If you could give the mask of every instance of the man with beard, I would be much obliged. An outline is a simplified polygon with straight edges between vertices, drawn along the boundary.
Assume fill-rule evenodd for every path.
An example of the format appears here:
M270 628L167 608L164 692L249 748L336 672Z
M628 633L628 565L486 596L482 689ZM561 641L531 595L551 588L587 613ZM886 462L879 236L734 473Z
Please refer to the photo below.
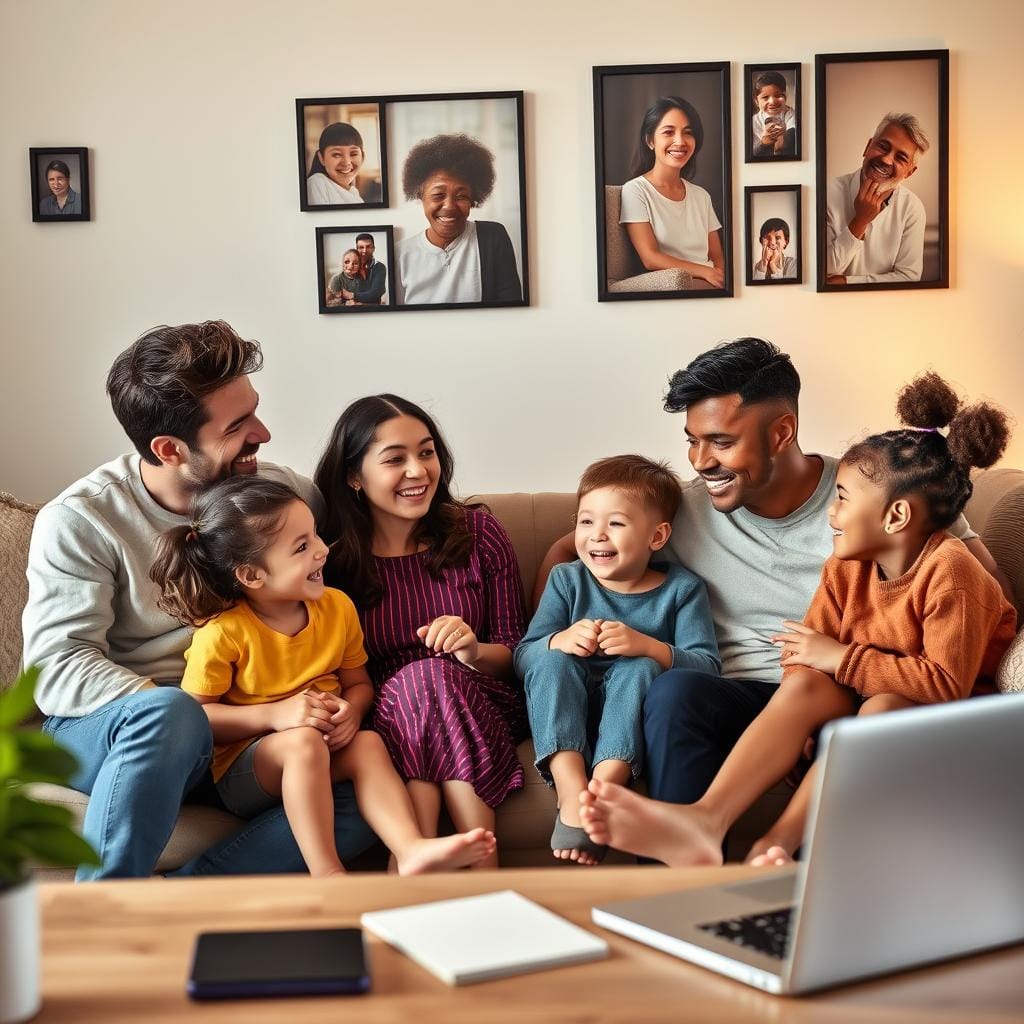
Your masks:
M919 154L928 151L929 142L914 115L889 113L881 122L864 150L862 166L851 173L829 181L827 199L827 284L912 282L921 280L926 216L923 202L903 184L917 171Z
M71 785L90 796L82 832L103 857L102 868L79 870L79 879L150 876L174 827L183 797L205 779L213 745L208 721L200 705L178 687L192 631L157 608L158 590L148 575L159 535L187 521L192 497L204 484L233 475L261 473L287 483L316 510L321 501L311 482L282 467L257 465L257 451L271 436L256 414L258 397L248 377L263 365L259 343L241 339L225 322L154 328L116 358L106 383L114 412L137 451L105 464L67 488L37 514L28 562L29 595L23 617L24 663L41 669L35 700L46 718L43 728L76 757L79 767ZM242 832L186 866L184 873L246 873L305 870L280 806L253 820ZM373 840L357 813L350 784L336 786L336 832L341 858L356 854Z

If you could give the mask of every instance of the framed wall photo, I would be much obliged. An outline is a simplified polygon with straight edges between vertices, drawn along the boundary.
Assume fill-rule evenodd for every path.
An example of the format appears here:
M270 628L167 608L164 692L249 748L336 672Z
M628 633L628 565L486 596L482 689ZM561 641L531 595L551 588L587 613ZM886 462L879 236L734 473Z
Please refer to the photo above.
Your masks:
M745 206L745 222L744 229L746 260L746 285L798 284L802 282L801 185L747 186L744 190Z
M354 206L375 208L388 206L385 109L379 98L296 99L300 209L304 211L347 209Z
M597 220L598 301L732 296L730 72L729 62L684 64L607 66L593 68Z
M776 162L801 160L802 123L801 63L744 64L745 106L745 162Z
M817 156L818 291L871 290L949 287L948 121L949 50L817 55L815 63Z
M394 234L391 225L318 227L316 233L318 297L320 313L381 312L393 308L392 289L394 278Z
M87 221L91 219L88 156L88 149L83 147L49 147L45 148L29 148L32 220L38 222Z
M520 306L529 305L529 286L523 102L523 92L489 92L387 97L387 146L396 208L392 216L396 227L395 288L396 309L408 310Z

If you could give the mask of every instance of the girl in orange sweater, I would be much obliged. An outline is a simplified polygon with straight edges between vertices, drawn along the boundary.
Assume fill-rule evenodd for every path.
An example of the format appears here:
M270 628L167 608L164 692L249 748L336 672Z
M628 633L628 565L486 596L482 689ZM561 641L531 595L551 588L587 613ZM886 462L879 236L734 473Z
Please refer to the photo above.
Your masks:
M986 404L963 409L951 388L935 374L928 374L904 388L897 401L897 414L907 428L874 435L852 447L840 461L836 498L828 512L834 533L834 555L826 562L820 584L803 623L784 622L786 631L772 638L782 649L783 680L771 701L741 737L703 798L691 806L658 803L606 783L591 783L580 815L592 840L677 865L722 862L722 842L729 827L764 792L793 769L809 737L827 721L853 713L868 714L968 697L978 679L991 675L1015 634L1016 614L993 579L958 540L946 533L971 495L970 467L990 467L1003 452L1010 433L1006 415ZM776 824L751 850L752 863L785 863L802 841L814 774L813 768ZM937 432L949 424L948 438Z

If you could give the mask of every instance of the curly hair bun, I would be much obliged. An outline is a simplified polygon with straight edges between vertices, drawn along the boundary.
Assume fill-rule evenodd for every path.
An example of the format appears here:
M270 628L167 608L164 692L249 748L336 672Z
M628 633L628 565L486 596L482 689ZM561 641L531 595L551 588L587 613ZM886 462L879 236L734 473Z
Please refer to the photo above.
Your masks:
M1007 445L1010 434L1010 427L1007 415L996 407L986 403L979 403L962 409L952 420L947 440L950 455L957 463L966 468L987 468L999 460Z
M960 400L950 385L934 372L929 372L917 378L901 390L897 398L896 411L900 422L912 428L925 429L936 429L950 425L961 406Z

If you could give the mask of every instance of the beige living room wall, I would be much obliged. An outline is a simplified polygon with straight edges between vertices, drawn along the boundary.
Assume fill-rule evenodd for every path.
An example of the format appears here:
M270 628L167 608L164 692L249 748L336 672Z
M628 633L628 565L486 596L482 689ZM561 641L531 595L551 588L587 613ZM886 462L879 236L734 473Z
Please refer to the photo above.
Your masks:
M668 374L714 342L748 333L769 337L792 354L803 376L802 430L805 449L834 452L865 431L890 427L894 391L917 371L936 367L974 397L986 396L1019 413L1024 401L1024 241L1020 53L1024 7L1010 0L910 0L862 18L850 7L795 0L777 12L751 2L704 6L657 2L632 8L602 0L524 0L519 4L389 2L349 9L335 0L178 0L174 5L146 0L0 0L0 331L5 359L0 381L0 488L37 501L126 447L102 388L112 358L150 325L222 317L264 345L267 366L257 379L265 419L274 435L267 456L310 473L332 421L348 401L365 393L393 389L434 411L454 445L461 491L569 489L588 460L633 449L686 466L680 419L663 413L660 400ZM732 60L733 239L741 244L743 185L802 183L805 254L814 255L814 53L939 47L951 49L951 289L893 293L815 294L809 258L803 286L747 289L736 272L736 298L607 303L596 302L592 65ZM532 307L348 317L317 315L314 230L317 225L388 222L388 211L368 210L363 218L298 210L295 97L524 89ZM742 63L803 61L805 159L798 163L743 165ZM28 147L86 145L91 154L93 219L89 224L33 224L30 217ZM1024 466L1024 427L1005 462Z

